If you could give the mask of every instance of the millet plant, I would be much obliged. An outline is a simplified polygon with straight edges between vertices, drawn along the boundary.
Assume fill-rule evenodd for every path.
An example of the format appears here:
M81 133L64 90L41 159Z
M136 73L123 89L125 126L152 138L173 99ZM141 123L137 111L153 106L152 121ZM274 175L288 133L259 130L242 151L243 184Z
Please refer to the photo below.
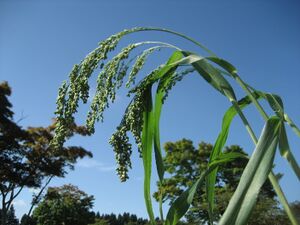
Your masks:
M170 207L164 219L162 207L162 200L160 200L160 217L165 225L175 225L186 213L198 188L202 185L206 185L206 193L209 205L210 225L214 222L213 211L215 202L214 195L216 179L218 168L224 163L237 158L246 156L236 153L224 153L223 150L233 118L238 115L242 121L256 147L243 173L238 186L218 224L223 225L245 225L256 202L257 196L264 182L269 179L284 209L293 225L298 224L292 211L280 187L277 179L272 170L275 153L278 148L282 157L286 159L294 172L300 179L300 169L290 149L285 128L286 123L300 138L300 130L285 112L281 98L277 95L257 90L246 83L239 76L235 67L225 60L220 58L195 40L182 34L170 30L158 28L133 28L118 33L99 43L98 47L86 56L80 63L75 65L69 76L69 81L63 83L59 90L56 113L57 117L56 135L51 145L58 147L63 144L69 132L68 128L75 120L74 115L77 111L80 99L84 103L88 103L89 93L89 79L94 72L98 71L96 92L91 103L89 112L87 113L86 126L92 135L94 131L95 122L103 120L103 113L116 98L116 91L124 84L128 91L128 95L133 97L126 109L120 124L109 141L113 148L117 164L117 173L122 181L126 181L131 164L132 145L129 138L128 133L132 134L143 161L144 171L144 195L146 207L151 223L155 224L155 218L152 207L150 187L152 162L152 155L154 150L155 159L159 182L164 183L164 168L160 140L159 122L163 104L167 97L168 93L174 85L191 73L199 75L215 90L229 100L232 105L224 114L221 130L214 144L208 166L194 182L192 186L181 194ZM182 37L196 45L206 52L207 56L202 56L165 42L147 41L129 44L108 61L108 54L115 51L120 39L132 32L159 31ZM150 54L156 51L168 48L174 50L167 62L157 67L135 84L136 77L142 69ZM259 113L265 121L265 125L258 139L242 110L250 104L254 104ZM245 91L245 97L237 99L234 90L228 80L234 80ZM273 112L272 116L268 115L259 101L266 101ZM132 51L141 47L141 52L135 56L131 56ZM127 81L123 81L128 74Z

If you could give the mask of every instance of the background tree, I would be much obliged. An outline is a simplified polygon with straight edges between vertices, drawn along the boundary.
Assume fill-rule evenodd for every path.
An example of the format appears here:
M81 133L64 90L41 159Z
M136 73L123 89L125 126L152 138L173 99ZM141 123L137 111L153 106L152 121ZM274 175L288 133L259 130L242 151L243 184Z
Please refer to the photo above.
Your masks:
M125 213L117 215L113 214L115 213L108 214L104 214L100 215L99 213L96 214L95 219L95 223L89 225L92 225L135 225L149 225L149 221L146 219L137 217L135 214L126 213L125 211Z
M20 221L20 225L36 225L36 221L30 216L27 215L29 214L24 214L21 219Z
M96 218L94 223L88 225L110 225L110 224L107 220L103 219L100 219Z
M77 159L87 156L93 157L90 152L81 147L75 146L55 148L51 147L50 143L53 137L53 133L56 126L56 121L51 125L47 127L30 127L26 130L13 121L12 105L7 98L11 95L11 89L6 81L0 84L0 181L1 203L1 224L6 225L7 214L14 200L25 187L41 188L45 184L45 180L51 180L54 176L62 177L67 173L67 169L73 169ZM87 135L88 133L85 128L72 124L67 136L70 138L75 134ZM33 205L37 202L38 198L36 198Z
M30 209L28 215L30 215L33 208L40 200L42 196L41 196L44 190L51 181L53 177L64 177L67 172L67 168L73 170L75 164L79 158L87 157L92 157L92 153L83 148L79 146L73 146L58 148L52 148L50 143L53 138L54 132L56 125L56 121L54 121L53 124L45 128L43 127L30 127L26 130L29 134L32 141L26 143L30 150L28 153L27 158L30 163L35 168L34 175L40 178L41 182L39 184L40 191L36 194L33 195L32 204ZM87 130L83 127L72 124L69 131L68 138L70 138L76 134L84 135L88 135Z
M292 203L291 206L296 216L298 222L300 223L300 201L296 201Z
M162 186L158 184L158 191L153 196L158 200L161 193L164 201L170 200L170 202L174 201L183 191L192 185L192 181L196 179L207 166L207 165L213 145L202 142L195 148L192 141L185 139L175 142L169 142L164 145L164 147L166 154L164 158L165 168L167 172L171 175L170 178L166 178ZM241 175L248 161L248 158L239 158L239 159L229 162L220 168L217 175L216 192L216 202L214 212L215 213L214 218L216 222L224 212L232 195L238 184ZM285 216L278 206L278 202L275 198L275 194L270 183L266 182L260 192L257 204L248 223L249 225L260 224L282 224L282 221L287 221ZM209 219L207 201L205 195L205 187L203 186L197 193L189 210L186 216L188 224L205 224ZM226 147L225 152L237 152L247 155L239 146L234 145L229 147Z
M75 186L70 184L59 187L52 187L48 188L47 192L44 199L38 205L33 212L33 217L36 221L38 225L56 225L60 224L69 225L86 225L90 223L94 222L95 214L91 210L93 206L94 197L85 193L79 189Z
M24 180L27 180L27 184L31 184L31 179L29 179L27 171L29 170L28 165L25 165L21 162L24 155L25 147L20 143L28 140L28 136L27 132L20 127L12 120L13 116L13 113L11 109L12 105L9 101L7 97L11 95L11 90L7 82L5 82L0 84L0 163L0 179L1 205L1 224L4 225L6 222L7 213L14 199L19 193L19 191L15 191L14 185L18 182L20 186L25 184ZM25 174L20 171L26 171L26 174ZM28 176L28 179L24 178ZM21 183L20 180L23 180Z
M15 208L14 210L13 204L7 212L6 217L6 225L19 225L19 221L16 217L15 212ZM1 218L1 213L0 216Z

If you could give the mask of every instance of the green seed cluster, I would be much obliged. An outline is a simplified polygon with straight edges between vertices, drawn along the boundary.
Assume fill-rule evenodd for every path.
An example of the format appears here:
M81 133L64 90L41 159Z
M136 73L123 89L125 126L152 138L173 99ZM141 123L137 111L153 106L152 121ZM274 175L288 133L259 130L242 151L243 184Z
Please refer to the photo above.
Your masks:
M130 53L137 45L132 44L122 49L122 51L117 55L103 67L103 69L98 76L96 92L91 105L90 110L88 114L86 123L87 127L90 132L94 132L94 128L95 122L100 120L103 121L103 113L105 109L109 107L109 101L114 102L116 95L116 89L120 87L121 85L127 70L121 69L123 70L119 71L123 61L127 59Z
M129 77L127 82L126 85L127 88L130 88L131 84L134 84L135 82L135 78L137 74L143 67L148 56L155 50L161 48L159 47L152 47L154 48L150 48L144 51L143 52L143 53L138 56L137 59L134 64L130 73L129 72Z
M55 114L56 112L57 117L57 121L55 130L55 134L51 144L56 148L58 148L62 146L65 141L67 131L66 126L66 121L64 118L64 111L66 99L66 96L68 88L67 82L64 81L60 88L59 87L58 97L56 102L57 108Z
M141 28L135 28L130 30L125 30L112 36L101 42L97 48L85 57L85 59L78 64L74 66L69 76L69 82L64 82L59 90L56 113L57 117L57 123L53 140L51 144L56 148L61 148L69 134L69 128L75 121L74 115L77 111L80 100L84 103L87 103L90 89L88 80L97 68L101 69L97 78L97 84L95 96L94 95L86 121L86 126L89 134L94 133L96 121L103 121L103 114L106 108L108 108L110 103L115 101L117 89L121 87L129 68L128 58L133 49L148 42L143 42L131 44L124 48L115 56L110 60L106 62L109 52L113 51L122 37L127 34L132 32L141 30ZM129 142L128 132L131 132L138 147L140 154L142 146L141 135L143 127L143 113L145 110L145 92L149 86L156 81L154 77L159 68L153 71L147 76L136 86L130 90L128 95L134 94L134 98L127 108L123 118L115 133L114 133L109 141L114 150L117 163L117 173L122 181L128 180L128 171L131 166L131 162L132 146ZM143 67L148 56L155 50L159 50L162 46L156 46L145 50L137 56L136 60L129 74L128 80L125 86L128 88L135 83L136 76ZM174 77L174 83L177 78Z
M119 41L122 37L128 33L133 31L134 29L131 30L125 30L114 35L103 41L99 43L99 46L86 57L79 65L75 65L72 70L69 76L69 84L63 83L59 90L59 94L57 100L57 108L55 113L57 116L57 125L55 130L55 134L52 142L52 146L56 148L62 147L62 146L65 141L68 132L68 126L74 122L74 118L73 116L77 111L80 98L85 104L87 102L89 95L89 87L88 80L91 75L98 66L103 67L103 61L107 59L107 54L115 49ZM90 130L91 134L94 130Z
M115 157L118 165L117 172L122 182L128 180L128 169L131 168L131 162L130 158L132 153L132 146L129 142L128 132L131 132L133 136L138 147L140 153L141 153L142 143L141 138L141 134L143 127L143 113L145 109L145 103L144 99L145 91L153 82L153 78L157 70L154 70L135 88L130 91L135 94L134 98L127 108L125 112L124 116L120 124L115 132L110 139L109 142L113 147L115 153Z

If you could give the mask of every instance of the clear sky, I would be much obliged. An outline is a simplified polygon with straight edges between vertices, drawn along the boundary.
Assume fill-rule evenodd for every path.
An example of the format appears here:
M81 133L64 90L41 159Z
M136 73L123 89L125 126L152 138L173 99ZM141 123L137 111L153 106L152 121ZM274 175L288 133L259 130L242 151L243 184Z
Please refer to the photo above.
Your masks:
M298 125L300 124L300 78L299 74L300 46L300 1L254 0L250 1L230 0L226 1L204 0L177 1L173 0L151 1L141 1L51 0L0 0L0 81L8 81L13 90L13 94L10 99L14 107L15 119L24 118L21 122L22 126L48 126L54 114L57 91L62 81L66 79L73 65L77 63L103 39L123 29L138 26L152 26L169 28L186 34L197 39L220 56L230 61L237 67L242 78L256 88L281 95L285 102L285 109ZM114 155L108 141L120 119L128 101L123 92L119 94L116 104L105 114L105 124L97 124L95 136L86 138L76 137L69 143L81 145L94 153L94 159L79 162L75 170L70 172L65 179L56 179L50 184L53 186L71 183L78 186L87 193L96 196L94 210L103 213L121 213L125 211L146 217L146 212L143 200L143 173L141 161L135 152L133 156L133 168L128 182L120 183L114 171ZM179 140L184 137L194 141L195 147L201 141L214 142L219 131L223 113L230 104L225 98L214 91L198 76L194 74L176 86L168 98L163 111L161 125L162 142ZM289 201L300 200L299 182L294 174L289 171L288 164L277 154L275 171L284 173L281 183ZM184 48L199 51L194 47L185 41L167 34L153 33L146 33L128 36L125 42L132 40L164 40ZM249 154L254 147L238 117L234 122L228 144L240 144ZM27 211L30 203L31 190L25 190L15 203L18 217ZM264 123L252 107L246 111L252 121L258 135ZM292 148L299 163L300 160L300 141L293 133L289 132ZM83 120L86 112L86 107L79 112L78 120ZM161 59L156 56L151 58L156 63L163 63L165 56ZM152 191L156 186L154 180Z

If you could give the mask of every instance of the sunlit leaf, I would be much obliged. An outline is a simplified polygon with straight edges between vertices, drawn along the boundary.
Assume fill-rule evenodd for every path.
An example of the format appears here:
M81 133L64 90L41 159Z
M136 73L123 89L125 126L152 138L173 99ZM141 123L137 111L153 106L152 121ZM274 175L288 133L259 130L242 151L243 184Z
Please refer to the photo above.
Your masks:
M259 191L262 186L266 180L272 168L275 154L278 143L278 139L281 120L277 117L271 117L267 122L264 128L254 151L242 175L238 186L227 207L225 212L219 221L219 225L242 225L247 224L247 221L256 202Z
M153 116L152 107L152 103L151 86L146 89L144 97L145 109L144 113L143 114L144 121L142 135L142 153L144 169L144 196L146 204L147 211L150 218L151 223L154 223L154 215L152 205L150 186L151 182L152 159L152 143L153 139L152 122Z
M287 159L293 170L297 176L300 181L300 170L299 166L296 161L296 160L291 152L290 147L288 140L284 123L282 123L280 129L279 144L279 148L281 156Z

